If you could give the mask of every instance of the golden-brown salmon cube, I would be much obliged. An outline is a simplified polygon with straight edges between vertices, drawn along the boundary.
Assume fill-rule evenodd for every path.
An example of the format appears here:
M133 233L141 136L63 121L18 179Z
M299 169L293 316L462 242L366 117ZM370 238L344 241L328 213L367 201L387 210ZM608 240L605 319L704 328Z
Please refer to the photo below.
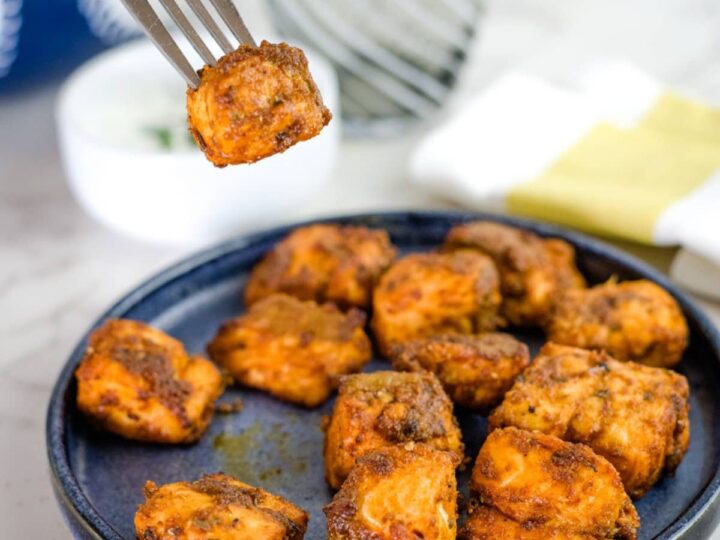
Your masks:
M392 344L442 333L457 333L464 334L492 330L501 322L498 316L498 310L501 302L498 273L491 259L481 254L468 251L459 251L445 254L435 253L411 254L395 262L381 278L374 291L372 327L380 349L386 355L390 355Z
M609 462L584 445L568 443L553 436L510 428L493 431L480 450L471 477L471 492L476 498L470 509L470 515L460 534L463 540L523 539L538 540L548 539L563 540L577 539L634 540L640 524L638 514L624 489L618 473Z
M669 370L645 366L630 362L620 362L603 353L549 343L545 346L489 418L490 429L507 426L540 431L574 442L586 444L613 464L618 471L629 494L635 498L642 496L664 473L674 471L687 451L690 436L689 411L689 389L686 377Z
M584 290L569 291L561 296L555 307L547 328L549 339L557 343L589 349L603 349L617 359L633 361L656 367L672 367L680 361L688 342L688 327L682 312L673 297L658 285L646 280L610 282Z
M244 483L232 477L220 473L204 476L193 482L177 482L158 487L152 482L147 482L145 489L146 500L138 509L135 515L135 527L137 540L301 540L306 532L308 517L304 511L285 499Z
M394 369L406 371L418 371L425 370L435 373L450 397L455 403L472 409L485 410L499 403L516 378L529 365L529 352L527 346L508 334L500 333L486 333L477 335L467 335L447 334L412 340L395 345L390 355Z
M457 527L457 494L455 472L456 461L452 455L422 444L408 443L406 445L390 446L371 451L359 458L341 489L324 509L328 525L328 540L370 539L375 540L412 540L416 539L455 540Z
M253 270L245 290L245 302L249 305L274 293L281 292L306 300L314 300L320 302L330 301L344 308L351 307L369 308L372 289L383 271L393 262L396 252L386 231L354 226L342 226L334 224L319 224L297 228L274 247Z
M315 137L332 118L309 71L307 60L302 50L283 43L273 44L263 41L258 48L243 44L236 50L222 57L215 66L205 66L200 73L200 84L197 89L189 88L187 92L188 123L194 139L210 161L218 167L235 164L251 163L285 150L296 143Z
M371 450L399 444L414 443L426 443L436 448L453 454L459 464L465 453L458 424L453 415L452 405L435 376L429 373L401 373L389 371L381 371L372 373L353 375L343 378L332 415L327 426L324 451L327 481L336 490L346 478L358 457Z
M458 536L458 540L594 540L598 538L606 538L555 529L550 529L539 524L524 524L507 517L497 510L489 506L471 503L468 509L468 516L460 530ZM616 540L616 536L610 539Z
M512 325L540 325L549 313L556 295L565 290L584 287L584 280L575 264L575 254L572 246L561 239L544 239L529 231L498 223L485 221L477 221L453 227L447 236L445 244L448 249L474 249L491 256L499 269L503 301L501 313Z
M224 383L221 374L211 361L198 356L188 356L182 343L161 331L141 322L130 320L110 320L90 335L88 348L76 372L77 386L77 406L95 425L127 438L159 443L189 443L197 441L206 430L213 416L215 400L223 393Z
M312 301L304 301L282 294L274 294L254 304L247 313L224 324L208 347L210 357L227 370L240 384L266 391L280 399L311 407L317 406L326 401L337 386L341 375L358 371L371 359L372 347L364 330L365 314L355 309L345 314L332 304L319 305Z

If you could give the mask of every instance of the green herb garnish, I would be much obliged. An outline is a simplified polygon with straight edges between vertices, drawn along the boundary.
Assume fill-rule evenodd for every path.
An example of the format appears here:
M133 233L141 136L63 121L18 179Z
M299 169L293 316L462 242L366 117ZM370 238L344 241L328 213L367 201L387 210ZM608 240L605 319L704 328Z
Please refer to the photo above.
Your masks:
M170 129L165 127L146 127L145 130L148 134L155 138L156 142L163 149L168 150L172 148L172 133Z

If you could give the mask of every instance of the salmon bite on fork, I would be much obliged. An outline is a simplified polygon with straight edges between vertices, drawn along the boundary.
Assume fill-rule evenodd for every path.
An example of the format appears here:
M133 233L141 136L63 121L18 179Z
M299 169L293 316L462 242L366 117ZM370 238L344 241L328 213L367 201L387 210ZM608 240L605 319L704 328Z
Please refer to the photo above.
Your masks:
M310 72L307 60L302 50L283 43L274 45L264 40L258 47L231 0L211 0L214 9L233 34L227 37L202 0L187 0L189 6L224 54L218 60L174 0L161 0L162 5L206 64L201 70L195 70L147 0L121 0L157 47L188 83L187 100L188 125L193 138L209 160L217 167L254 162L285 150L294 144L314 137L330 122L332 115L326 107Z

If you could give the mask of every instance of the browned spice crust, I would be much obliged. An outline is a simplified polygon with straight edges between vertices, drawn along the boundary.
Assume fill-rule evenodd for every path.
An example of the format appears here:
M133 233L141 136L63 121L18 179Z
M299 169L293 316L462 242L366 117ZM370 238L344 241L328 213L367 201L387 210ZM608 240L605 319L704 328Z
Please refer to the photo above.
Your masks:
M220 167L233 164L251 163L285 150L296 143L316 136L332 118L330 111L325 107L318 89L309 71L307 60L302 50L283 43L275 44L264 41L257 47L242 45L236 50L222 57L214 67L206 66L200 71L201 83L197 89L188 88L187 95L188 122L192 136L211 162Z
M158 487L153 482L147 481L144 491L146 500L139 508L135 516L136 535L139 540L158 540L171 538L181 540L204 538L220 540L255 540L260 537L270 540L301 540L305 534L308 518L305 512L285 499L221 473L204 476L193 482L179 482Z

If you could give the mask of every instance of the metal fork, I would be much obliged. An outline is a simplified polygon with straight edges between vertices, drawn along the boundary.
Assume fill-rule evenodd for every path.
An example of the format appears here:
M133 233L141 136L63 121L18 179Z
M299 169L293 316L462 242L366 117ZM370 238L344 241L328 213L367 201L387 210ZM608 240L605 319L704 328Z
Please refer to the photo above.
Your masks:
M122 0L122 2L156 46L183 77L191 87L197 88L200 83L198 74L184 54L147 0ZM180 8L175 0L159 0L165 9L206 64L213 66L218 61L201 38L186 15ZM210 0L216 11L240 44L257 45L231 0ZM223 32L202 0L186 0L187 4L225 54L232 52L235 48Z

